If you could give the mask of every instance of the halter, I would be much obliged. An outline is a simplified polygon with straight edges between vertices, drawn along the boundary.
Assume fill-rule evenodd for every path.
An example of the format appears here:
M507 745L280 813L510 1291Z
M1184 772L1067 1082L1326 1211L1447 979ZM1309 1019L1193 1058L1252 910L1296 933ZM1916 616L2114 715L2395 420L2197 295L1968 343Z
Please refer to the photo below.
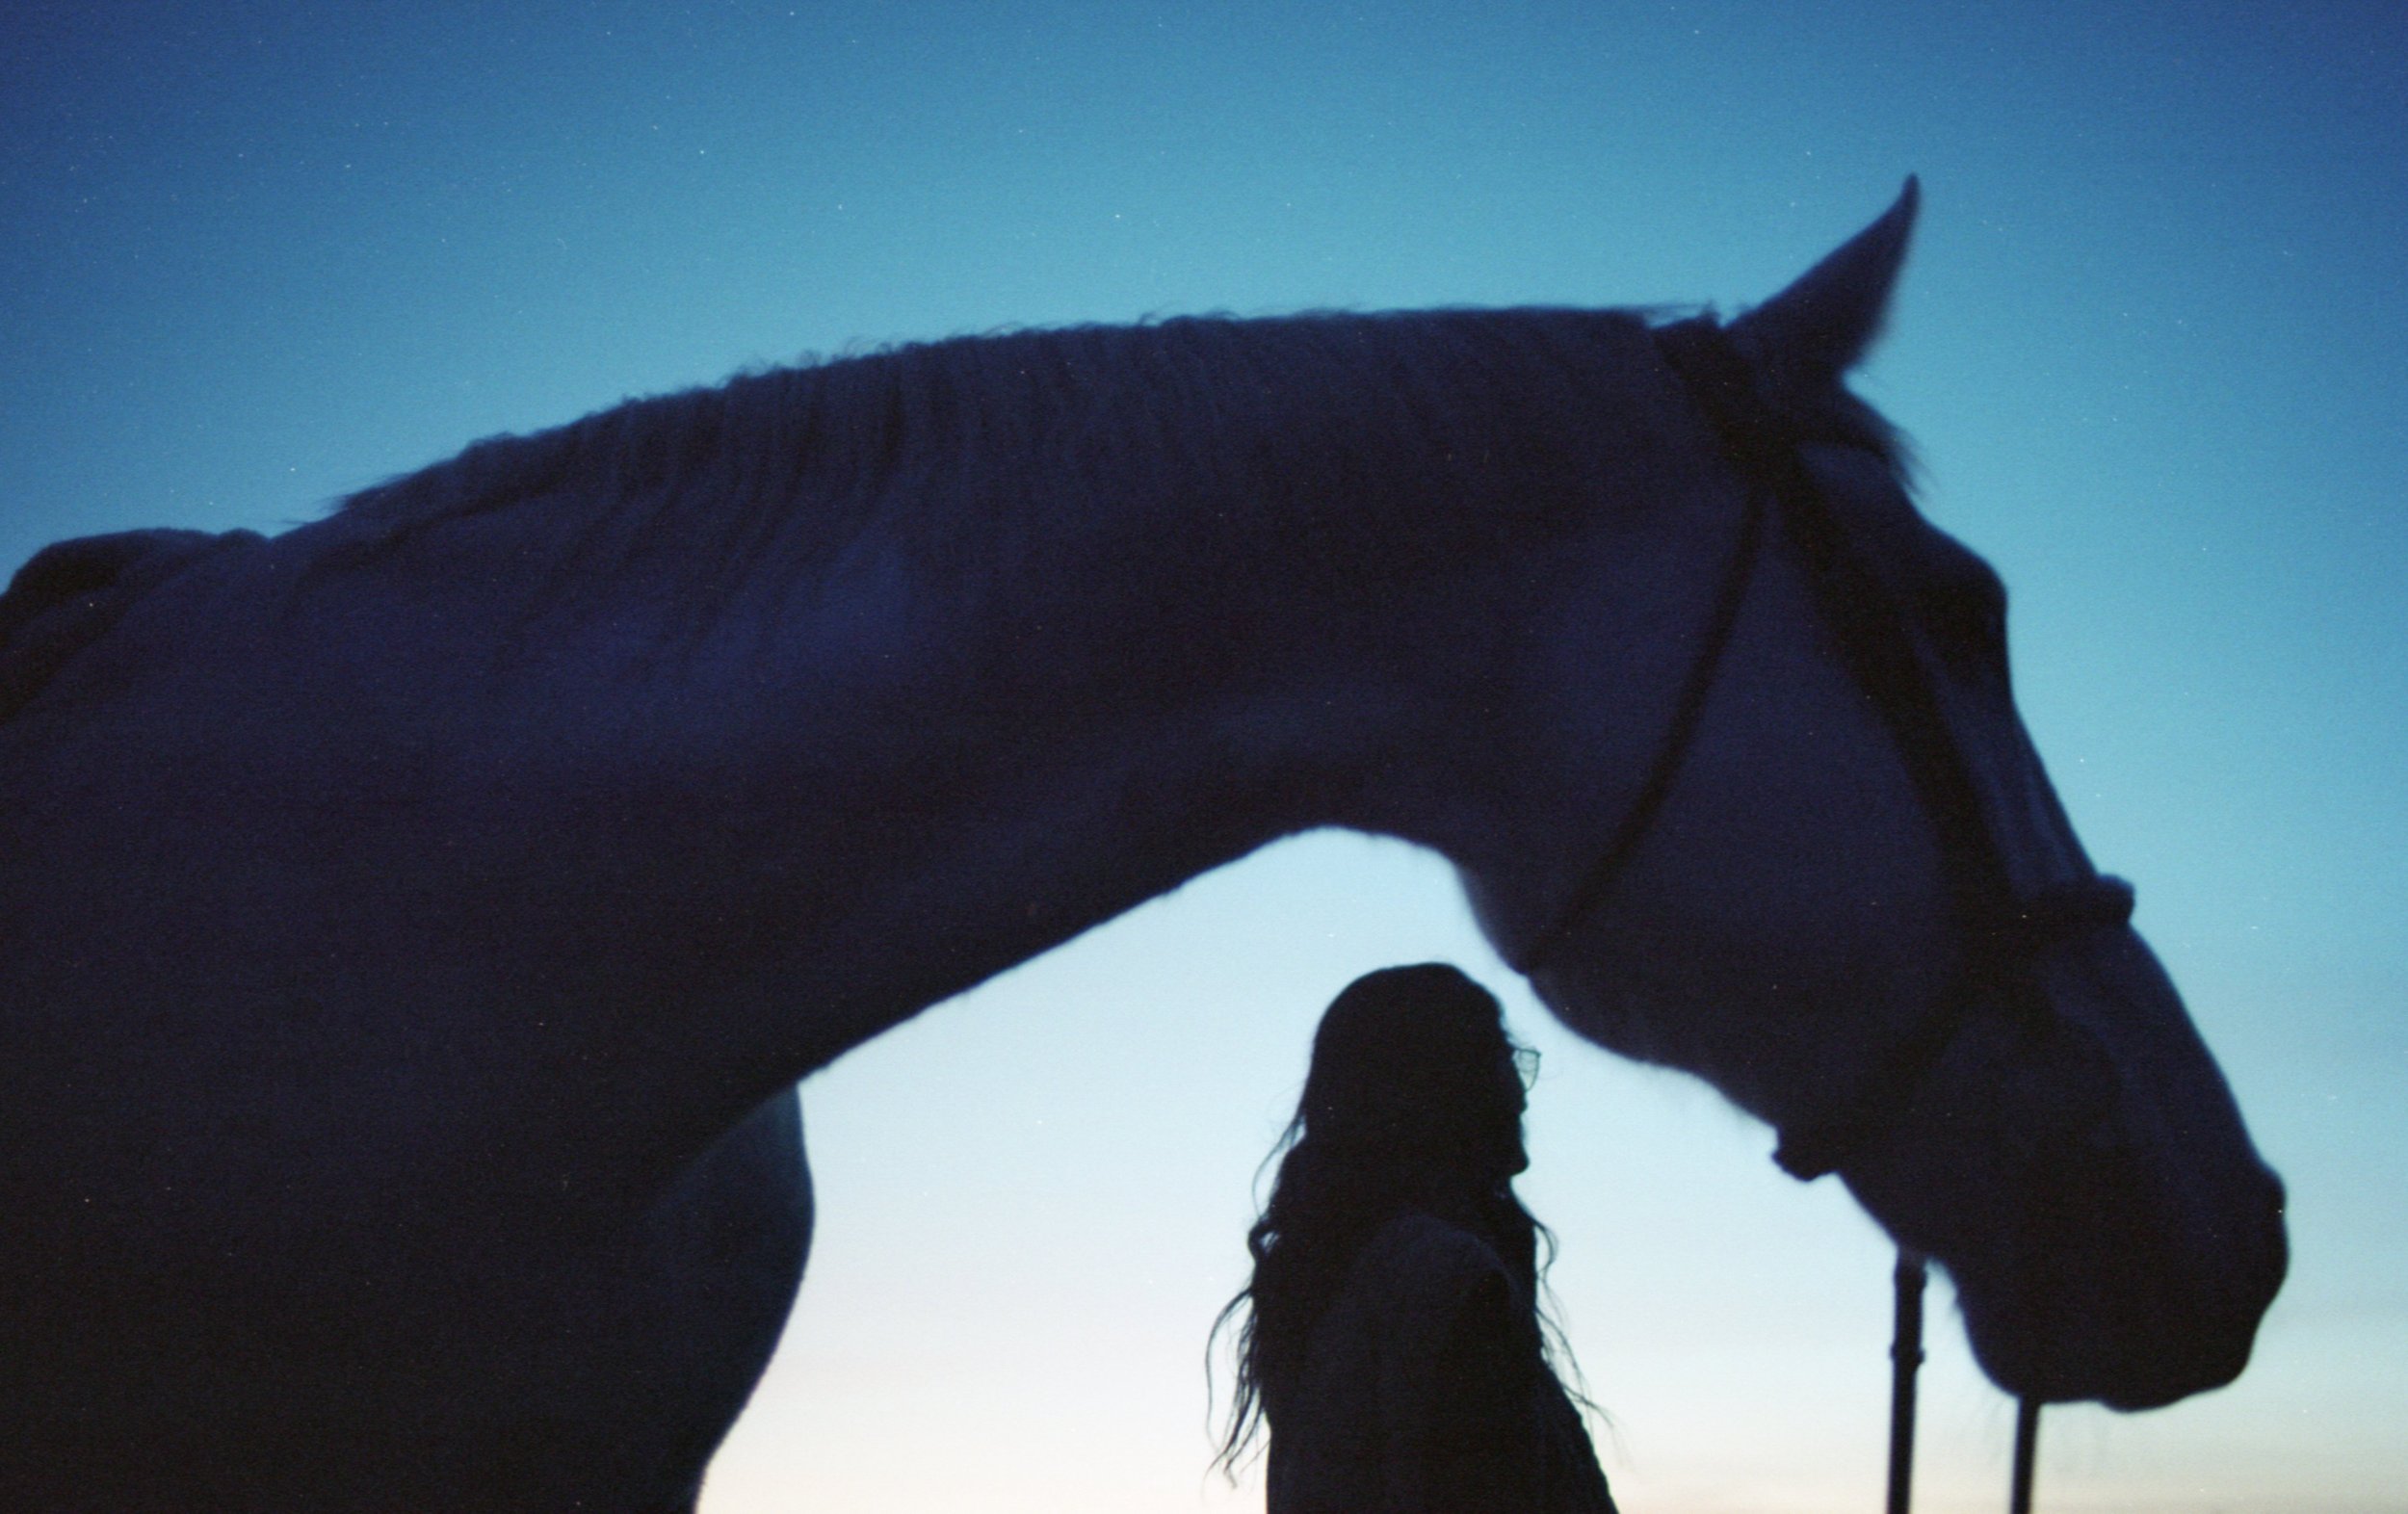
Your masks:
M2038 954L2072 934L2128 924L2133 901L2133 888L2120 879L2097 874L2049 885L2025 898L2015 898L1999 842L1984 817L1976 787L1894 597L1857 555L1807 472L1799 435L1762 400L1749 361L1711 316L1655 328L1658 351L1687 387L1749 485L1739 535L1662 744L1633 802L1553 920L1522 953L1522 971L1533 972L1557 951L1575 927L1606 901L1656 820L1693 741L1762 552L1767 512L1778 511L1785 530L1801 547L1819 609L1838 638L1848 672L1879 712L1936 832L1950 903L1965 947L1962 978L1937 1009L1894 1044L1835 1115L1783 1133L1773 1160L1801 1182L1829 1173L1898 1121L1978 1002L1999 1004L2022 1025L2045 1029L2056 1016L2031 975Z

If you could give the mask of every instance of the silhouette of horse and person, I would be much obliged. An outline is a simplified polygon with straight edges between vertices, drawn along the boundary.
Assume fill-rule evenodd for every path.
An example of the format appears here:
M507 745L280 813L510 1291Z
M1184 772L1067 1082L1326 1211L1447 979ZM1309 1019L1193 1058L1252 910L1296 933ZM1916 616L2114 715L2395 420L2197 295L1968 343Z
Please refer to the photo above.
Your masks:
M1950 1272L1979 1365L2017 1395L2152 1407L2231 1380L2285 1271L2281 1194L2172 986L2074 835L2012 704L1998 578L1910 503L1898 436L1844 381L1881 324L1917 206L1912 180L1895 207L1773 299L1734 320L1557 307L1166 321L955 339L759 374L479 444L278 535L155 530L57 543L19 570L0 603L0 1500L8 1510L683 1510L767 1362L801 1279L813 1219L798 1081L921 1010L1272 840L1331 824L1408 840L1452 861L1485 937L1573 1031L1617 1054L1692 1072L1774 1131L1787 1171L1837 1177L1881 1226ZM1365 979L1325 1018L1234 1323L1243 1349L1230 1454L1267 1426L1273 1511L1610 1507L1539 1307L1536 1224L1512 1197L1522 1087L1491 998L1434 965Z

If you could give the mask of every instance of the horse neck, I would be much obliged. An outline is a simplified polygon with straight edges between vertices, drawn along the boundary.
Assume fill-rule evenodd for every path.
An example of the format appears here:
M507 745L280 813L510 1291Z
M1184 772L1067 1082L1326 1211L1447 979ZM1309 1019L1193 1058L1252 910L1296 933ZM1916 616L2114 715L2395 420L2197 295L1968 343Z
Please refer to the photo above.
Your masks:
M673 519L573 495L394 535L385 560L414 607L438 584L468 599L451 624L486 623L529 651L490 703L540 753L518 788L587 793L629 815L597 848L578 814L559 828L589 853L560 866L626 878L598 938L628 941L634 970L580 981L686 982L707 964L720 1011L687 994L680 1034L750 1063L745 1083L786 1083L915 1012L1276 837L1329 823L1400 835L1474 867L1549 848L1513 825L1534 814L1574 832L1618 796L1560 755L1530 784L1501 771L1514 660L1577 626L1584 664L1604 669L1616 641L1594 562L1569 563L1564 541L1600 535L1537 513L1602 491L1627 504L1658 480L1605 475L1665 449L1627 445L1653 421L1636 401L1567 386L1564 361L1535 362L1484 327L1462 340L1489 360L1468 391L1365 403L1362 374L1241 388L1235 408L1190 394L1175 422L1118 412L1043 413L996 451L911 449L837 542L807 540L810 502L751 518L721 508L706 478L676 484ZM520 604L484 604L495 560L555 564ZM1646 343L1636 323L1614 322L1582 364L1646 375L1604 347ZM1586 744L1612 714L1600 704L1546 731L1555 746ZM572 879L560 909L572 920L596 891ZM1621 561L1625 587L1651 565L1643 553ZM1075 456L1061 437L1110 439Z
M772 1077L795 1077L932 1004L1280 836L1330 823L1398 831L1377 795L1412 778L1398 766L1433 719L1422 680L1394 666L1412 633L1318 566L1296 571L1294 525L1268 511L1246 530L1136 546L1099 532L1052 543L1053 557L1008 576L951 569L946 557L877 535L858 542L804 591L748 617L746 651L698 655L702 675L668 688L678 729L719 732L708 769L740 773L741 815L706 814L715 876L775 881L778 914L799 926L764 953L761 983L774 997L816 1006L804 1036L779 1040ZM730 897L730 916L759 919L764 901ZM729 834L742 833L745 855L727 857Z
M1292 718L1309 702L1235 679L1182 678L1168 690L1126 677L1132 656L1165 634L1161 628L1123 621L1107 656L1078 627L1026 639L999 636L982 655L955 646L891 665L875 687L850 686L843 698L812 698L801 729L837 732L844 756L830 768L821 752L773 754L771 767L792 766L806 809L792 816L798 848L841 894L827 902L797 963L830 1003L851 1006L825 1031L836 1051L1278 836L1322 822L1334 807L1330 793L1377 743L1326 708L1312 711L1309 727Z

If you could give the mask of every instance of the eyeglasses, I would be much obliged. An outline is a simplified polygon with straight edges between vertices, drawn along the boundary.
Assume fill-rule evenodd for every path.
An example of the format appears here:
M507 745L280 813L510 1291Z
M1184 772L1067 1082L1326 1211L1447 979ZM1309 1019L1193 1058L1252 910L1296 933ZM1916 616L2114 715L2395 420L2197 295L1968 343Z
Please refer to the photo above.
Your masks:
M1511 1057L1518 1078L1525 1091L1531 1089L1538 1078L1541 1059L1539 1049L1524 1046L1514 1046L1511 1052Z

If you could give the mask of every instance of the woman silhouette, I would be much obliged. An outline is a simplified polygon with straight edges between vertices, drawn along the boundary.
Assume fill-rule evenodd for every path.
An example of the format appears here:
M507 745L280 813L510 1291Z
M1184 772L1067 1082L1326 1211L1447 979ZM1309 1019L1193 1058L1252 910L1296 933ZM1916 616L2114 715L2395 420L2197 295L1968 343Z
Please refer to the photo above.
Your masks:
M1611 1514L1613 1504L1576 1406L1551 1365L1550 1328L1538 1306L1540 1226L1512 1193L1511 1179L1527 1167L1520 1124L1537 1055L1507 1038L1497 999L1451 965L1382 969L1355 980L1330 1005L1316 1033L1308 1077L1267 1208L1248 1235L1253 1278L1216 1320L1215 1333L1239 1317L1237 1389L1219 1464L1231 1465L1260 1429L1269 1432L1268 1514Z

